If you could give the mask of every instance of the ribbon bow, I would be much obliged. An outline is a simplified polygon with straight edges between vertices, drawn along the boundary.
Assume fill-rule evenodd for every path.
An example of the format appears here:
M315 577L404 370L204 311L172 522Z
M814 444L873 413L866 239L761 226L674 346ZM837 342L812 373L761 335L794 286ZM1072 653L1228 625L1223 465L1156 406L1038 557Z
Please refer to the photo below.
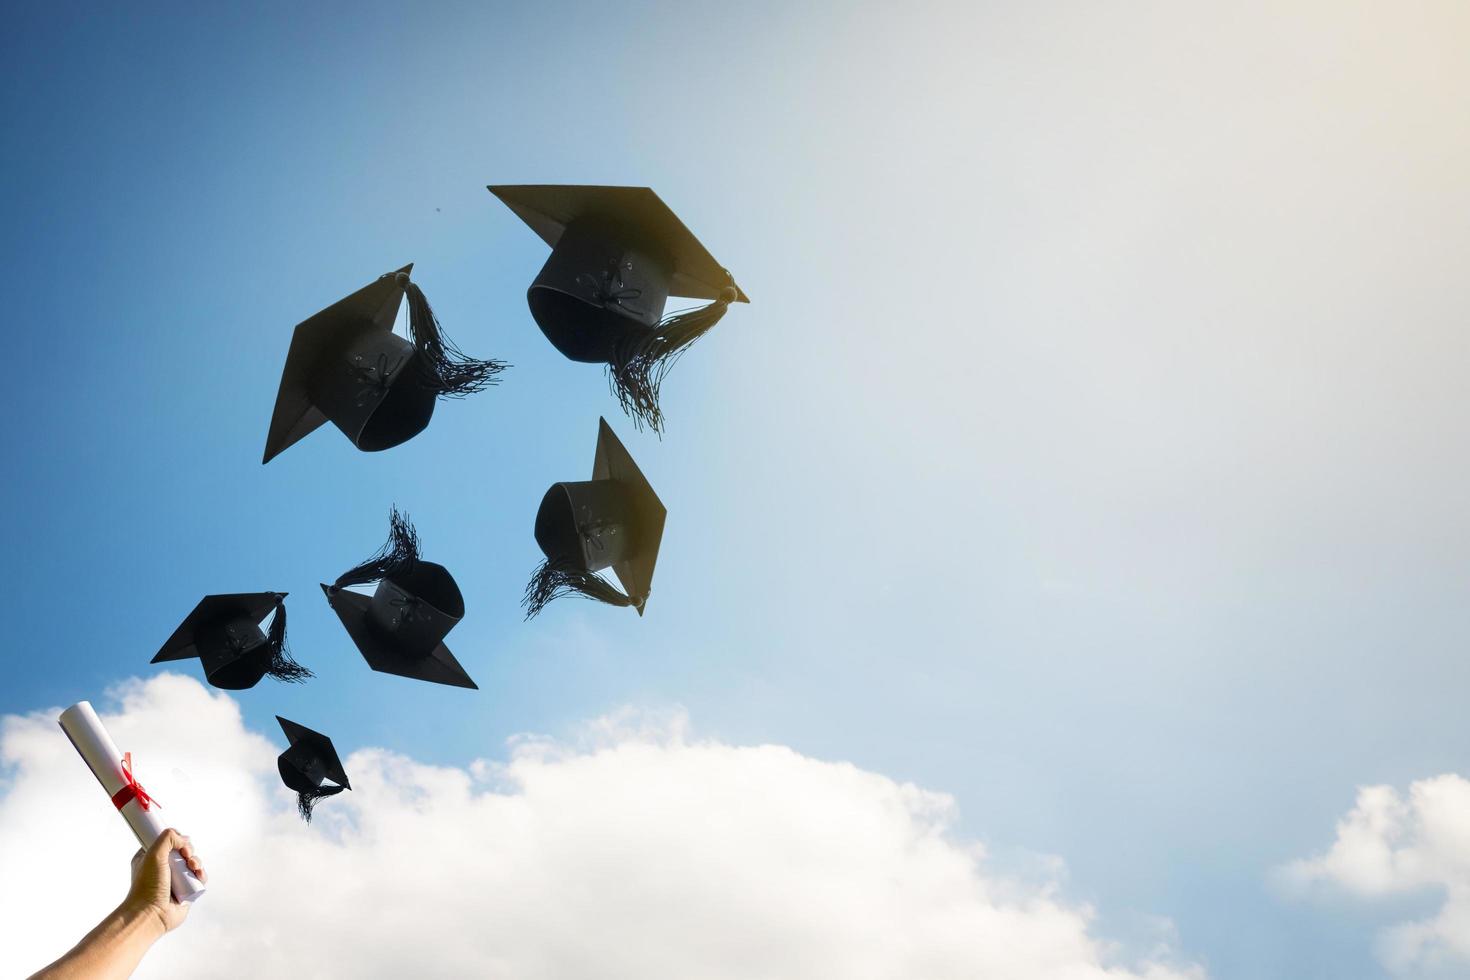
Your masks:
M131 761L131 752L126 752L123 757L121 764L125 785L111 798L116 809L120 810L129 802L136 799L141 809L147 812L154 803L161 807L134 778Z

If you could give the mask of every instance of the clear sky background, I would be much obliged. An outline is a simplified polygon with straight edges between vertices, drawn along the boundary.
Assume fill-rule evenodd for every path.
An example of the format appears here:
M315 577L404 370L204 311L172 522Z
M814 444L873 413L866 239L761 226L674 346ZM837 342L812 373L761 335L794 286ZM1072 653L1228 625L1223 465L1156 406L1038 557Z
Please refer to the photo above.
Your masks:
M1460 3L1293 3L358 4L17 8L8 12L0 257L11 284L1 409L7 636L0 713L69 704L134 675L205 592L288 590L292 649L319 676L300 688L266 682L238 697L248 727L268 733L278 713L329 733L343 750L376 746L459 767L519 732L561 733L617 707L685 708L697 730L733 744L775 743L954 795L962 833L1018 867L1037 852L1065 859L1069 897L1096 905L1104 932L1131 943L1167 916L1184 954L1229 980L1382 977L1375 930L1438 907L1432 891L1382 903L1283 897L1272 869L1325 849L1360 787L1470 771L1464 708L1470 638L1465 305L1470 239L1470 15ZM483 187L490 182L652 185L751 295L680 363L665 386L666 438L633 431L595 367L564 362L533 325L523 299L546 248ZM259 458L292 326L314 311L409 260L448 333L470 354L513 362L499 389L439 407L427 432L389 453L360 454L328 426L262 468ZM599 413L621 434L670 511L647 617L568 599L523 624L517 600L538 556L530 525L547 484L590 474ZM469 608L448 642L482 689L469 693L369 672L316 588L382 544L392 503L412 514L428 556L453 570Z

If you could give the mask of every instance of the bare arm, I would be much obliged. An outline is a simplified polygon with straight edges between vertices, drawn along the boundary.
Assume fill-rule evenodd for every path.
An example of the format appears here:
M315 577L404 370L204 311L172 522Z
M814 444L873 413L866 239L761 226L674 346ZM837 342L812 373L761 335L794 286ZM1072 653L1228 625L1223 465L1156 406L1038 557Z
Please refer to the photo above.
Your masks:
M153 943L185 920L190 905L175 902L171 896L168 860L171 851L177 850L202 882L208 879L187 838L169 828L145 851L141 850L133 857L133 885L124 901L65 955L32 976L31 980L123 980L130 976Z

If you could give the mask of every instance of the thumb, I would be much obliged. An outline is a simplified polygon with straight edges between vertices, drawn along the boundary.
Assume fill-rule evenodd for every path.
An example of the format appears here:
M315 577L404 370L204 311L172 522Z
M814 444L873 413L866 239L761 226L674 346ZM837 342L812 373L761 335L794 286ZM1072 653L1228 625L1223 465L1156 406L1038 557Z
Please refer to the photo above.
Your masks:
M166 828L148 848L144 860L159 866L166 865L169 855L172 851L187 845L189 839L173 828Z

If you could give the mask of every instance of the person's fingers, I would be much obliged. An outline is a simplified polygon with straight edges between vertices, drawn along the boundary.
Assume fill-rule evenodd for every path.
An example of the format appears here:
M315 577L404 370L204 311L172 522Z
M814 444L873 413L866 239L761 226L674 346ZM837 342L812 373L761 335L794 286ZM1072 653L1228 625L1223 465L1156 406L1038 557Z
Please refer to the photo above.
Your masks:
M161 866L165 865L171 851L187 845L188 839L183 835L173 828L167 828L158 837L148 849L147 857L150 861Z
M185 861L188 868L203 883L207 877L204 872L201 858L189 839L185 838L185 843L178 848L179 853Z

